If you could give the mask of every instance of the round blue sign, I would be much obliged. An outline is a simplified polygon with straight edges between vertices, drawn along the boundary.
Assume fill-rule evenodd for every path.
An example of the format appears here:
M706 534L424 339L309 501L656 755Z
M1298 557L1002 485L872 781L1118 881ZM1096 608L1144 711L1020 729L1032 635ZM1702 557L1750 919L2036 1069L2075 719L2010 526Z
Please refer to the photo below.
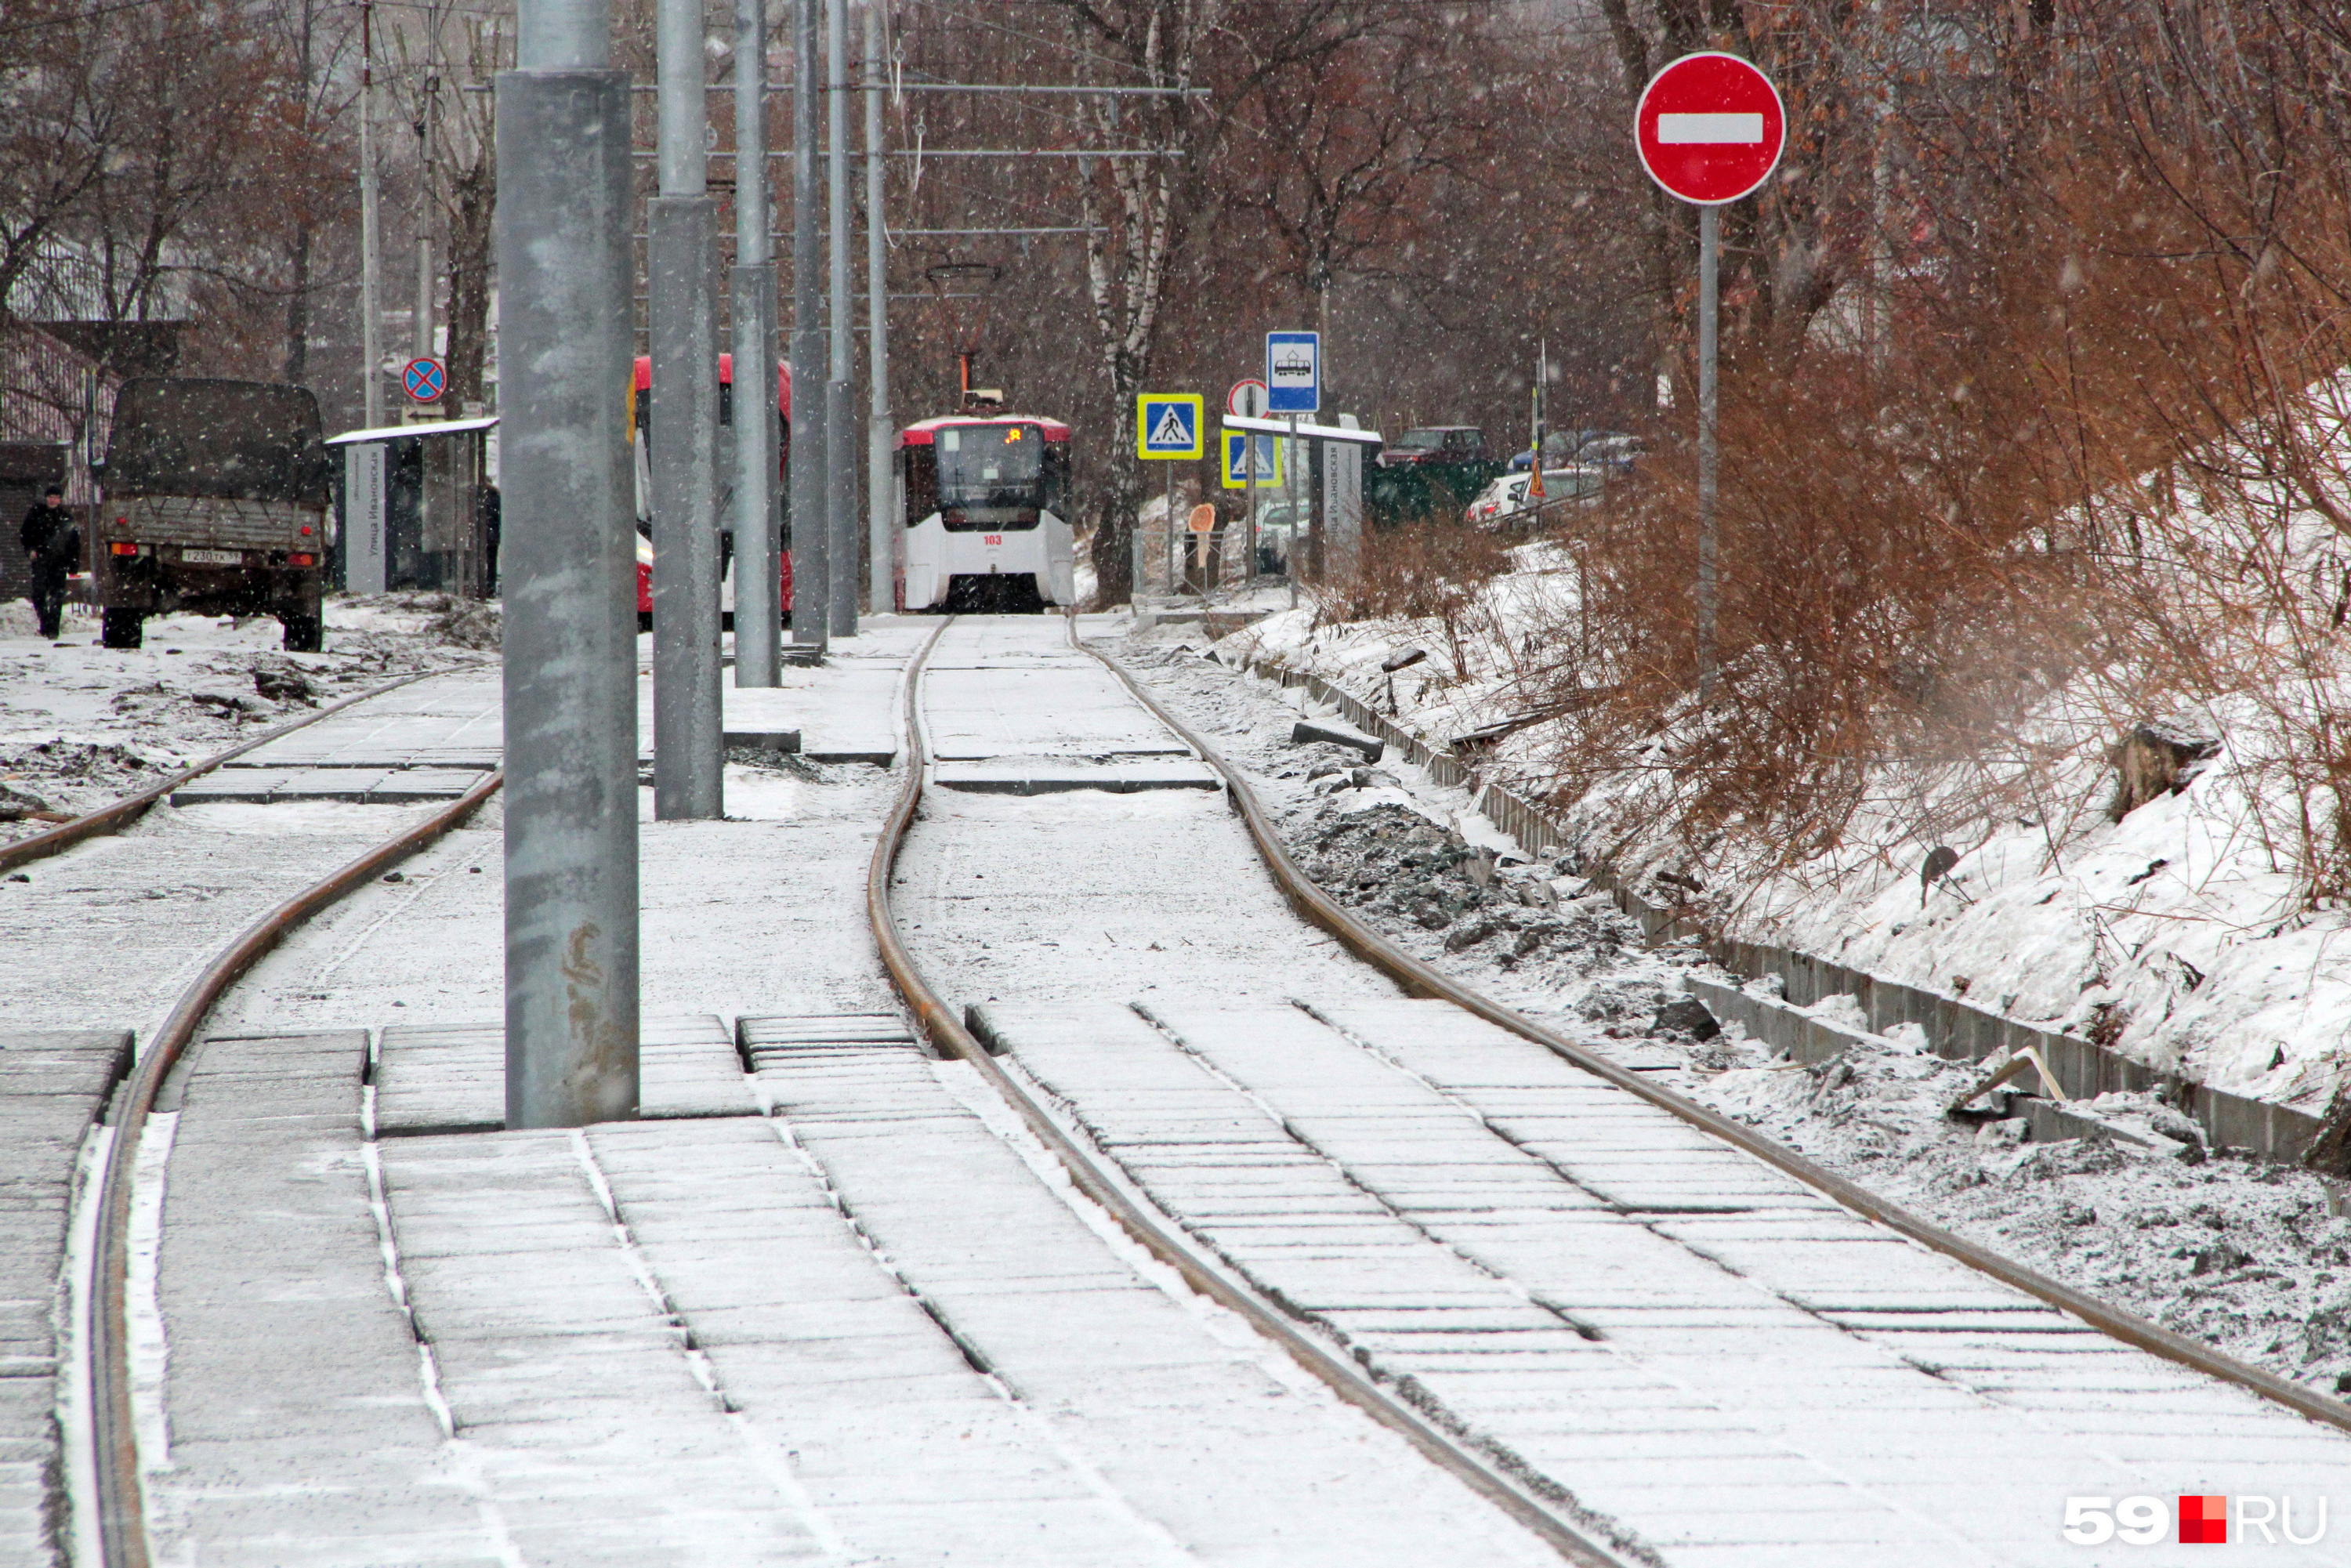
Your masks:
M408 361L403 370L403 382L407 394L417 402L432 402L442 397L446 388L445 369L442 362L433 358L420 357Z

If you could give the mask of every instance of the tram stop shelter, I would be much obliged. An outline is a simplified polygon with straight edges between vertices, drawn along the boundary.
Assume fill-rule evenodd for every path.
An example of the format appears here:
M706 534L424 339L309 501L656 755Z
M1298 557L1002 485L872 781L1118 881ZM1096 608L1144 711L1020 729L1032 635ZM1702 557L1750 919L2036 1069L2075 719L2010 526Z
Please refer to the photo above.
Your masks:
M476 599L491 596L496 582L498 500L491 464L490 434L498 423L496 414L352 430L327 439L343 453L339 527L332 556L333 580L354 595L400 590L433 590Z

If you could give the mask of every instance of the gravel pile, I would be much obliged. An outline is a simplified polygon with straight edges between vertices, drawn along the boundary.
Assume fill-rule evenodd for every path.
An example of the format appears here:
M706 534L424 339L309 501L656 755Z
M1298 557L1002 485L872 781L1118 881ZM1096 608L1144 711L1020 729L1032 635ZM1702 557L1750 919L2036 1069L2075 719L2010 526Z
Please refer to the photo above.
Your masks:
M1966 1237L2063 1281L2326 1394L2351 1394L2351 1218L2343 1197L2306 1173L2203 1151L2185 1117L2149 1096L2107 1096L2095 1107L2147 1143L2102 1138L2030 1143L2021 1117L1963 1124L1943 1113L1979 1072L1931 1055L1915 1025L1871 1040L1810 1069L1773 1061L1734 1026L1721 1030L1684 995L1680 976L1696 968L1728 982L1689 942L1647 947L1635 924L1561 867L1522 856L1469 809L1469 796L1394 762L1370 768L1342 747L1290 744L1301 694L1238 675L1191 648L1136 638L1116 650L1123 664L1251 778L1302 871L1374 928L1426 962L1579 1041L1641 1068L1654 1082L1755 1126L1812 1159ZM1851 1024L1851 999L1828 998L1813 1011Z

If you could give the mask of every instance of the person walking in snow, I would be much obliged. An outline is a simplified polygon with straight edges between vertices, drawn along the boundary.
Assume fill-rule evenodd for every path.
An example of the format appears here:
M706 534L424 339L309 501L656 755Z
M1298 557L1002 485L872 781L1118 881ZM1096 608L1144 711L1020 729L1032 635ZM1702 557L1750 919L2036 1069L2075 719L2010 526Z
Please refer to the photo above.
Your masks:
M80 543L71 514L62 505L62 488L53 485L46 490L42 502L29 508L20 527L20 540L29 560L32 577L31 599L41 637L54 639L58 635L68 579Z

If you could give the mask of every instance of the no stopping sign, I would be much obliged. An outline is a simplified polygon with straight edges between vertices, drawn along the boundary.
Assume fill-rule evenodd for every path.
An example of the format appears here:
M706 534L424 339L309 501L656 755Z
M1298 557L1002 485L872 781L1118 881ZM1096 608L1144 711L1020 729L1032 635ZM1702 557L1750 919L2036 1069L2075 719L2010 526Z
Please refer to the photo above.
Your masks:
M1682 57L1659 70L1644 90L1636 112L1636 145L1645 168L1662 188L1683 201L1715 206L1739 200L1761 187L1776 165L1785 144L1785 113L1776 89L1762 72L1742 57L1708 51Z

